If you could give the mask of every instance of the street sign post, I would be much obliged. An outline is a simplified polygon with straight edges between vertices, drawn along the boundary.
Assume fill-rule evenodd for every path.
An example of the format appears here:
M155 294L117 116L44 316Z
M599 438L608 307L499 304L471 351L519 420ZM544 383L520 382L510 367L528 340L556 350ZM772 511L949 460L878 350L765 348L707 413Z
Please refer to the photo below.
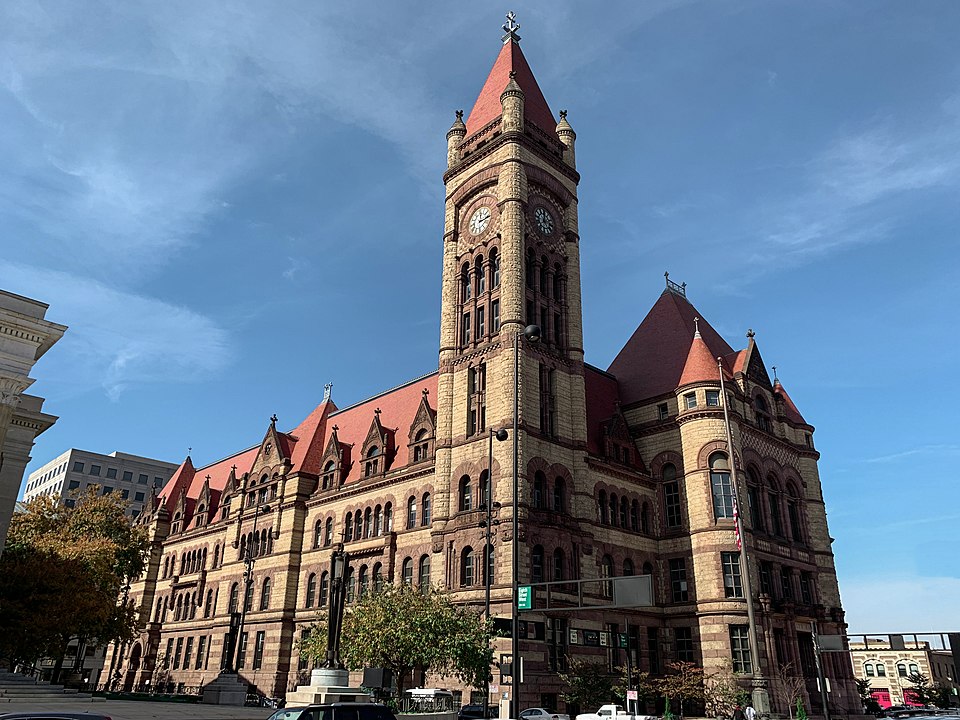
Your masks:
M533 594L532 587L529 585L518 586L518 610L531 610L532 608Z

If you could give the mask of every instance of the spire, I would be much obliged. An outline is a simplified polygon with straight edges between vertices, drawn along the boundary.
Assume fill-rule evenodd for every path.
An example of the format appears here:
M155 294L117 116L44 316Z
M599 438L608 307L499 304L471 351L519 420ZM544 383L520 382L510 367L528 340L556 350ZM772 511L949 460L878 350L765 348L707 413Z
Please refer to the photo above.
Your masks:
M506 15L507 21L502 27L506 34L501 39L504 44L511 43L509 42L519 43L521 39L518 33L521 24L515 22L516 16L513 11L509 11Z
M698 317L693 320L697 326L678 385L678 387L697 382L719 382L717 363L706 343L701 336L698 325L699 321Z
M519 37L505 37L505 42L466 121L467 136L472 135L500 116L502 112L500 99L511 80L524 95L524 110L525 122L533 124L552 137L556 137L556 121L518 44ZM513 31L514 35L519 25Z

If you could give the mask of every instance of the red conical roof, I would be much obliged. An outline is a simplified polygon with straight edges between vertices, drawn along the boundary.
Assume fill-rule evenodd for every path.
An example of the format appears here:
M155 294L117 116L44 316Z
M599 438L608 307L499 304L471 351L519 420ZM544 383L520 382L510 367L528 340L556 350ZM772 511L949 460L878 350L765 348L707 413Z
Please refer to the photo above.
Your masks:
M805 420L794 403L785 390L779 380L776 380L774 384L774 393L781 396L784 402L785 410L785 415L792 423L807 425Z
M703 382L719 382L719 370L717 360L710 351L698 331L694 337L677 387L690 383Z
M503 46L469 115L466 124L468 136L478 131L502 114L500 97L509 81L511 71L515 72L514 79L524 93L524 110L525 120L534 124L552 137L556 137L556 121L517 42L509 41Z

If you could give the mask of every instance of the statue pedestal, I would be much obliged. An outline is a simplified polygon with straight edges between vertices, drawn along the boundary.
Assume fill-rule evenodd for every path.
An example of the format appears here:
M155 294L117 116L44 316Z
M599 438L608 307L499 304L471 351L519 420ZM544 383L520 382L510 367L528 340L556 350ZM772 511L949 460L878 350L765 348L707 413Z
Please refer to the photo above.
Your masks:
M370 702L373 698L358 687L349 687L349 673L345 670L326 668L319 668L312 670L310 684L298 686L296 691L286 693L286 704L290 706L338 702Z
M248 687L246 683L241 681L236 673L222 672L215 679L204 687L202 697L202 703L222 705L241 706L245 704Z

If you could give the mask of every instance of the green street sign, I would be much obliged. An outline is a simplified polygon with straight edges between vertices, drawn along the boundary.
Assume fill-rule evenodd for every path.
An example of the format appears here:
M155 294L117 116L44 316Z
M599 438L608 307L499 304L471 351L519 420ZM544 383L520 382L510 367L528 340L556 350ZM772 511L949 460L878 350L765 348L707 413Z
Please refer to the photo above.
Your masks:
M531 586L518 586L518 610L528 610L532 609L533 590Z
M625 633L618 633L618 646L621 648L628 648L628 635Z

